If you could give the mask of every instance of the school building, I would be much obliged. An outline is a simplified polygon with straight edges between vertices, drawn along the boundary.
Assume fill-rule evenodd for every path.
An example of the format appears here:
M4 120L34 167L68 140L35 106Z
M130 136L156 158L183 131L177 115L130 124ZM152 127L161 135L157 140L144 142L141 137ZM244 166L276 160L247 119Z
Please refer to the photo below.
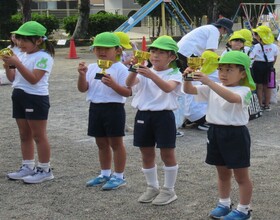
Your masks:
M78 14L78 7L81 0L33 0L32 5L32 11L34 12L52 14L60 18L73 15ZM124 15L129 17L135 13L141 6L134 0L90 0L90 13L92 14L104 12L109 12L115 14Z

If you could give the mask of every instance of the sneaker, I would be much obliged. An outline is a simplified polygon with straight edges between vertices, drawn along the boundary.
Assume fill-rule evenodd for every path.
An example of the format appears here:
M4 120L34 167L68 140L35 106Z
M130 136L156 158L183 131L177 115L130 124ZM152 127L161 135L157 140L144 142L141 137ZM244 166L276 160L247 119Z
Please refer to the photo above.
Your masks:
M268 105L267 105L263 107L263 111L271 111L271 107Z
M91 187L98 186L104 184L108 181L110 180L110 176L106 176L100 175L99 176L88 181L86 184L87 187Z
M248 212L248 214L246 214L235 209L235 210L232 211L227 215L222 218L222 220L249 220L253 219L251 217L251 213L250 213L251 211Z
M198 129L204 131L208 131L210 126L208 123L203 123L205 124L198 125Z
M177 198L177 197L175 193L175 192L167 188L163 187L160 191L160 192L152 202L153 205L166 205L176 200Z
M122 186L126 185L126 181L125 179L117 178L117 177L113 175L114 176L111 176L110 180L105 183L106 184L102 186L102 190L110 190L117 189Z
M176 132L176 137L180 137L184 136L184 133L179 131Z
M219 203L218 203L217 207L210 212L209 217L210 217L214 219L220 219L225 216L229 214L231 211L231 207L225 206Z
M24 183L28 183L32 184L41 183L48 180L52 180L54 177L52 172L50 168L48 172L47 172L42 168L41 167L37 167L35 173L32 175L27 176L23 178L22 179Z
M20 180L24 177L31 175L33 175L35 173L35 169L33 169L29 168L25 163L24 165L22 165L18 171L11 173L7 174L7 177L12 180Z
M196 125L196 123L194 122L189 121L187 118L183 123L181 127L184 128L192 127Z
M160 190L152 186L148 186L146 190L146 192L145 192L138 198L138 202L143 203L148 203L153 201L157 196L160 192Z

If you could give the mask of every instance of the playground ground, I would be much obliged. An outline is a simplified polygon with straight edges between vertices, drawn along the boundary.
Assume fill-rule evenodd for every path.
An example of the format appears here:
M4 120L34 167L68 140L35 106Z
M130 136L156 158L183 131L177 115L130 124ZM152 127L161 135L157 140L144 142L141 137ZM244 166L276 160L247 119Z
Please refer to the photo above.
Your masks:
M88 47L78 47L76 52L80 59L67 59L69 48L61 48L56 50L55 65L50 80L50 89L51 107L48 128L48 134L52 149L52 164L55 180L35 185L26 185L19 181L9 181L6 177L7 173L16 169L21 164L21 155L19 147L19 138L16 123L11 117L11 102L10 98L12 89L10 85L0 86L0 127L1 131L0 136L0 219L41 220L55 220L64 219L71 220L84 219L149 220L167 220L171 219L200 220L208 219L207 215L217 202L216 177L215 168L205 164L206 146L206 133L195 129L181 129L186 134L177 140L177 156L179 167L176 189L178 200L167 206L157 207L150 204L139 204L137 199L146 187L144 177L141 171L141 159L139 150L132 145L133 134L129 131L124 138L127 151L127 164L125 173L127 181L127 186L114 191L102 191L98 188L88 188L84 186L88 179L98 174L99 169L98 152L93 139L86 135L87 125L88 105L85 101L85 95L77 91L76 84L78 75L76 70L78 62L83 61L87 63L96 61L94 56L88 52ZM279 135L280 127L279 119L280 109L280 104L273 104L271 112L265 112L261 118L249 122L248 126L251 133L252 143L251 175L254 185L253 200L252 198L253 220L280 219L280 213L280 177L279 172L280 162L280 139ZM132 126L135 112L130 105L131 97L126 104L127 118L127 124ZM233 182L232 200L236 206L238 202L238 195L236 183ZM163 183L162 164L158 158L158 163L160 183ZM276 68L280 71L280 65L278 61Z

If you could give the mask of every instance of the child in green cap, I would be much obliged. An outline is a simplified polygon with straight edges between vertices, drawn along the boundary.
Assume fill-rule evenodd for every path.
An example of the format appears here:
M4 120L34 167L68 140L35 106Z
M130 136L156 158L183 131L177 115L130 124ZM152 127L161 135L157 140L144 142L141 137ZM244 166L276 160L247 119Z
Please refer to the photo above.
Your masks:
M123 140L125 124L125 112L124 105L126 98L131 95L131 89L125 85L125 81L128 75L128 69L119 60L121 53L120 40L115 34L108 32L104 32L97 35L94 39L94 52L98 59L106 61L110 64L105 71L102 78L96 77L100 75L101 69L98 65L98 63L89 64L88 66L83 62L79 63L78 69L79 75L77 86L80 92L87 92L86 100L90 102L88 128L88 135L94 137L99 151L99 158L101 169L100 175L90 180L85 184L88 186L96 186L103 185L102 190L107 190L116 189L127 184L124 176L124 172L126 161L126 152ZM114 158L114 165L115 173L111 172L112 158Z
M176 125L173 110L177 109L178 105L177 98L179 97L181 90L182 75L178 68L176 63L178 47L175 41L170 36L161 36L154 41L149 47L151 68L142 65L137 69L137 73L131 72L126 81L126 85L133 88L135 95L132 101L132 106L138 110L135 117L134 134L134 145L140 148L142 156L142 169L148 185L146 191L139 197L138 201L142 203L147 203L152 202L153 205L165 205L175 201L177 197L174 190L178 169L175 153L176 133ZM164 185L160 190L157 172L157 166L155 162L156 154L155 147L160 149L161 158L164 164Z
M49 99L48 81L53 65L54 48L45 35L47 30L43 25L35 21L29 21L20 26L18 30L12 32L15 36L17 44L22 52L9 57L7 56L3 58L5 70L8 78L12 83L14 89L12 94L13 110L13 116L16 120L20 135L22 158L22 165L20 169L7 175L8 178L14 180L22 180L26 183L40 183L54 178L50 165L50 145L47 136L46 128L50 104ZM34 143L37 145L38 159L37 167L35 167L34 150Z
M230 51L220 58L218 67L220 83L213 82L208 76L200 72L195 73L194 80L203 83L203 85L193 86L191 82L187 81L184 82L184 92L195 95L198 101L208 102L208 107L206 115L206 119L210 126L207 136L207 149L206 164L215 165L218 173L218 183L219 201L217 207L210 212L210 217L214 219L233 220L251 220L250 205L252 193L252 183L249 176L250 156L250 146L251 144L249 131L246 126L249 120L248 107L250 102L251 90L256 89L250 73L250 58L245 53L238 51ZM232 206L230 197L232 173L239 187L240 200L237 209L232 210ZM185 75L192 71L189 67L184 72Z

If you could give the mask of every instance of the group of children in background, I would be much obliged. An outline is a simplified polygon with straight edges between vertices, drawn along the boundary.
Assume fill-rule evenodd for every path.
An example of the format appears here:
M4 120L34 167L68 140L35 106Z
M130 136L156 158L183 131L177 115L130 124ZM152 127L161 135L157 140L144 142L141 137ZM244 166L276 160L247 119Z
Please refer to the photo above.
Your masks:
M160 36L147 47L150 55L149 66L141 64L136 72L129 72L128 67L137 61L135 57L125 55L124 49L132 49L128 35L122 32L117 33L103 32L94 37L93 51L97 59L112 61L111 65L101 79L95 76L102 71L96 62L88 65L83 62L79 62L78 71L79 75L77 85L79 91L87 93L86 99L89 103L88 135L94 137L99 152L100 174L86 182L87 187L101 186L103 190L116 189L127 184L124 174L126 162L126 152L124 142L126 115L124 106L126 98L133 95L132 106L137 109L134 124L134 145L139 148L142 158L142 169L147 185L145 192L138 198L138 202L159 205L166 205L176 200L177 196L174 189L179 168L175 153L177 128L174 112L178 107L178 99L183 92L191 95L194 100L206 103L204 119L208 123L206 163L216 166L218 177L218 185L219 199L217 207L210 212L210 217L214 219L235 220L251 220L250 206L252 193L252 183L249 176L251 137L246 126L249 120L248 108L252 92L256 89L260 105L265 112L270 110L270 90L267 85L269 79L267 69L274 66L278 53L271 30L264 25L252 30L258 43L252 46L252 32L244 29L233 33L228 42L228 47L220 57L214 52L205 51L205 69L195 73L193 81L184 81L185 76L194 70L187 66L182 73L178 61L178 44L169 36ZM40 183L54 178L50 165L50 148L46 131L49 108L48 80L52 69L54 50L45 35L46 28L33 20L22 25L18 30L13 32L12 39L20 48L20 52L16 50L16 45L11 47L16 55L2 57L7 76L13 83L13 116L16 120L20 135L22 155L22 165L19 170L7 175L9 179L22 180L27 183ZM239 204L233 210L230 196L232 174L239 185ZM159 184L155 148L159 148L161 160L163 161L164 180L163 184ZM39 164L35 165L34 150L34 140L37 147ZM210 77L214 72L215 78Z

